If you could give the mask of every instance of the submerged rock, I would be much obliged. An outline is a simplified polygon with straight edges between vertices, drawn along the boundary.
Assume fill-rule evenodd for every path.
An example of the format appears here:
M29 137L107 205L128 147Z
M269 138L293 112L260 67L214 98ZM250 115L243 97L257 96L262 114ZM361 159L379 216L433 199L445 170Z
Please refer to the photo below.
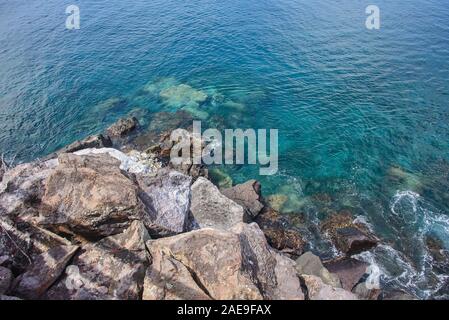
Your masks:
M8 269L0 266L0 295L6 294L8 292L11 285L13 279L13 275L11 271L11 270Z
M300 256L304 251L306 244L299 232L291 227L290 223L286 216L283 216L276 211L266 206L256 218L255 221L264 233L269 243L272 247L292 256Z
M205 178L199 177L191 187L192 196L191 197L191 208L190 208L193 218L200 228L206 228L208 227L227 230L236 224L245 220L245 213L243 207L221 194L217 187Z
M340 288L335 288L322 282L322 279L316 276L312 275L302 275L301 278L303 279L308 291L308 298L311 300L358 300L357 296L350 292Z
M119 119L118 121L109 127L106 131L109 137L120 138L122 138L130 133L134 130L136 129L139 124L137 118L133 117L129 117L127 118Z
M261 186L259 182L255 180L250 180L245 183L234 186L234 187L221 190L221 193L238 204L245 208L250 216L254 219L260 212L264 207L261 201Z
M197 90L188 85L184 84L180 84L180 85L167 88L161 91L159 95L163 99L164 103L172 107L179 108L186 106L194 107L198 106L207 100L208 96L203 91Z
M147 242L147 246L154 260L164 262L152 264L152 269L147 275L144 297L153 298L181 298L194 296L199 298L256 300L261 299L304 299L293 261L277 253L269 247L262 233L255 223L250 225L241 223L226 231L214 229L202 229L172 237Z
M129 228L120 234L104 238L96 243L89 243L83 246L81 252L67 269L64 276L45 295L45 299L84 300L112 299L129 300L135 300L140 299L143 288L143 284L146 267L148 266L148 259L144 242L149 240L149 235L141 222L134 221Z
M14 289L15 294L26 299L39 299L53 283L59 278L69 261L78 249L78 246L58 246L60 247L55 247L40 255L34 260L33 265L28 271L18 277L17 281L18 281L17 285Z
M217 168L214 168L209 170L209 176L212 182L216 185L221 189L231 188L233 184L232 178L227 174L221 170Z
M300 256L296 261L296 269L298 274L305 275L312 275L318 277L322 280L324 284L329 285L336 288L341 286L340 280L337 275L330 273L324 266L321 261L319 257L310 252L307 252Z

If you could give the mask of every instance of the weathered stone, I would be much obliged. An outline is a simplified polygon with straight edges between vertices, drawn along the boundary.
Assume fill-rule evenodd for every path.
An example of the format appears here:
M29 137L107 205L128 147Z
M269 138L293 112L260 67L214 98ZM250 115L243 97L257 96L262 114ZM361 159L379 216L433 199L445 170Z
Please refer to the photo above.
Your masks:
M76 234L80 234L87 237L93 237L106 236L118 233L128 227L131 221L142 216L144 211L144 207L138 196L139 191L137 186L119 170L119 161L105 154L86 156L79 156L72 154L61 154L59 158L59 165L51 174L46 182L46 190L41 202L45 210L40 222L50 228L57 229L61 227L67 228Z
M62 273L66 266L79 247L77 246L58 246L60 247L55 247L44 253L38 256L34 259L33 266L25 273L19 276L17 285L14 290L14 291L18 296L29 299L39 299L46 291L57 279Z
M291 227L288 218L280 214L269 207L265 207L256 218L255 221L263 231L270 245L274 248L293 256L299 256L303 253L306 246L306 242L302 238L299 232Z
M359 299L364 300L378 300L381 290L379 289L370 289L367 287L365 282L362 282L355 286L352 292L357 295Z
M146 205L152 208L156 215L152 218L152 222L158 229L162 230L158 233L173 234L184 232L186 226L189 213L191 192L190 189L192 178L176 171L165 170L161 170L156 177L148 178L143 177L139 179L139 183L142 189L146 193L145 197L141 196Z
M354 287L360 280L367 270L370 264L351 258L343 258L345 259L334 260L336 261L326 262L324 265L330 272L336 274L339 278L341 282L343 289L351 291Z
M311 275L319 277L323 282L325 284L329 285L333 287L341 287L340 281L337 275L330 273L323 265L319 257L310 252L307 252L300 256L296 261L296 269L298 274L305 275Z
M305 285L308 291L308 296L310 300L358 300L356 296L352 293L343 289L339 288L335 288L331 286L324 283L319 277L311 275L302 275Z
M208 227L226 230L238 223L244 221L245 213L243 207L221 194L217 187L205 178L199 177L192 186L191 207L190 209L194 219L198 225L202 228Z
M175 292L171 290L174 286L186 286L193 289L190 294L204 298L209 297L213 299L303 299L303 295L298 278L294 269L294 262L271 249L256 224L249 225L241 223L226 231L208 228L194 231L167 238L146 242L154 261L165 263L153 263L148 282L146 297L181 297ZM182 298L189 295L182 292ZM172 266L179 266L182 265L180 269ZM161 289L155 289L156 284Z
M109 137L107 135L106 137L101 134L97 135L90 136L82 140L78 140L67 146L58 151L57 154L66 153L72 153L81 150L91 148L107 148L112 146L112 143Z
M245 183L234 186L234 187L221 190L221 193L238 204L245 208L250 216L254 219L260 212L264 207L261 201L261 186L259 182L255 180L250 180Z
M369 232L369 230L360 224L355 224L350 213L344 212L336 215L332 215L322 223L321 229L330 236L337 249L349 256L361 253L361 252L369 250L378 244L378 239Z
M115 138L121 138L127 135L137 128L139 124L137 118L133 117L129 117L127 118L119 119L118 121L109 127L106 131L108 135L109 136Z
M55 300L89 300L106 299L135 300L140 299L142 291L145 272L148 263L148 259L144 243L150 238L143 224L138 221L134 221L129 228L120 234L104 238L96 243L90 243L83 246L80 255L76 256L71 265L66 268L65 276L47 292L45 298Z
M8 269L0 266L0 295L7 293L11 285L13 279L13 275L11 271L11 270Z
M4 295L0 295L0 301L8 301L17 300L21 300L21 299L17 297Z

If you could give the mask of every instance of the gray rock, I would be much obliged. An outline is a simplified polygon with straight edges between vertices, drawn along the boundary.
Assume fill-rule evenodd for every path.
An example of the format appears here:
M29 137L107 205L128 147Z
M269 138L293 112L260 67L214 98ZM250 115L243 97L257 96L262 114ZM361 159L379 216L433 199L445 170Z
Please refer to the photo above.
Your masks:
M121 138L127 135L136 129L139 124L137 118L133 117L127 117L129 118L120 119L115 123L108 128L106 132L107 132L108 136L115 138Z
M244 183L234 186L234 187L221 190L221 193L238 204L245 208L250 216L254 219L260 212L264 206L261 202L261 186L259 182L255 180L250 180Z
M325 284L329 285L333 287L341 287L340 281L337 275L330 273L323 265L319 257L310 252L307 252L299 257L296 261L296 269L298 274L307 275L313 275L319 277L323 282Z
M328 262L324 264L327 269L338 276L341 282L343 289L350 291L352 290L366 272L369 264L352 258L346 258Z
M44 298L52 300L94 300L103 299L136 300L141 297L146 267L148 266L148 260L145 243L150 237L141 221L134 221L129 228L120 234L104 238L96 243L89 243L83 246L81 252L67 268L64 275L47 293Z
M311 275L302 275L305 285L308 291L308 296L310 300L358 300L356 296L352 293L343 289L339 288L335 288L331 286L324 283L319 277Z
M21 300L21 299L17 297L4 295L0 295L0 301L8 301L17 300Z
M162 298L166 299L196 297L200 298L257 300L262 299L300 299L304 298L294 266L294 262L276 252L268 245L262 232L256 224L248 224L240 223L227 231L207 228L193 231L175 236L146 242L154 262L147 276L144 297L149 298Z
M84 139L76 141L69 145L63 148L56 153L55 156L62 153L72 153L80 150L92 148L105 148L112 147L112 143L109 137L108 136L104 136L101 134L97 135L90 136Z
M381 290L379 289L370 289L367 287L365 282L362 282L355 286L352 292L358 296L360 300L378 300Z
M57 280L64 270L67 264L78 249L78 246L60 246L51 249L48 251L36 257L31 268L25 273L19 276L17 284L13 291L19 296L28 299L39 299L53 283Z
M8 269L0 266L0 295L7 293L11 285L13 279L13 275L11 271L11 270Z
M191 189L192 193L191 204L191 212L196 223L202 228L208 227L227 230L238 223L244 221L245 213L243 207L221 194L217 187L208 180L201 177L196 180Z
M139 179L139 183L142 189L147 195L141 196L146 206L151 207L151 211L155 213L151 220L154 225L153 229L159 229L158 234L171 235L185 231L186 226L189 213L191 192L190 189L192 181L191 177L175 171L165 170L161 170L156 177Z

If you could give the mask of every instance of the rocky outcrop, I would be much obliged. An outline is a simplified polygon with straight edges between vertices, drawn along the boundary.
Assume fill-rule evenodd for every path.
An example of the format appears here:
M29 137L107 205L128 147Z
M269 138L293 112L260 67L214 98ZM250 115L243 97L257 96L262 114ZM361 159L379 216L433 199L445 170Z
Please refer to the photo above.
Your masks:
M56 230L67 229L74 233L87 237L96 237L112 235L122 231L129 226L130 221L140 218L144 215L144 207L138 196L139 190L137 186L120 171L119 166L120 162L107 155L79 156L72 154L63 154L58 157L59 165L51 174L46 181L46 190L42 200L43 212L40 223L49 228Z
M118 121L109 127L106 131L107 135L112 138L122 138L124 137L133 131L138 127L139 123L136 117L129 117L127 118L119 119Z
M159 297L171 298L179 296L177 288L182 287L184 291L189 292L182 295L191 294L202 298L229 299L304 299L299 280L294 269L294 262L274 251L268 245L262 233L255 223L250 225L241 223L227 231L207 228L198 230L172 237L146 242L154 262L151 270L147 275L144 297L150 298ZM182 268L172 267L177 265Z
M286 216L283 216L276 211L266 206L256 218L255 221L263 231L269 243L272 247L292 256L300 256L304 251L306 247L306 243L303 239L298 231L292 228L289 221Z
M340 280L337 275L330 273L323 265L319 257L310 252L308 252L300 256L296 261L296 269L298 274L305 275L310 275L314 276L319 277L324 284L329 285L333 287L341 287Z
M129 228L121 234L107 237L95 243L89 243L81 247L81 252L66 269L64 277L44 295L46 299L84 300L113 299L137 300L141 297L145 272L148 263L148 259L145 247L145 241L149 240L149 236L143 224L138 221L134 221Z
M321 231L329 235L338 250L342 252L347 256L351 256L371 249L378 244L378 239L370 233L368 229L363 225L354 223L354 220L351 214L347 212L339 212L341 213L332 215L322 223Z
M238 204L245 208L247 212L250 217L255 218L260 212L264 207L261 201L261 186L259 182L255 180L250 180L245 183L237 185L231 188L223 189L222 188L221 193Z
M110 138L101 134L97 135L90 136L82 140L80 140L76 141L60 150L55 155L63 153L72 153L81 150L91 148L105 148L112 147L112 143Z
M55 247L40 255L35 259L31 268L26 272L18 277L16 286L13 291L20 297L28 299L36 299L40 298L62 273L69 261L75 253L79 246L58 246L60 247Z
M13 279L13 275L11 271L11 270L8 269L0 266L0 295L6 294L8 292L11 285Z
M321 278L313 275L301 275L307 290L309 300L358 300L357 296L350 292L340 288L336 288L324 283Z
M337 275L341 282L342 286L345 290L351 291L360 280L367 270L370 264L351 258L346 258L324 263L325 267L331 272Z
M156 177L143 177L139 178L139 183L145 195L141 197L147 206L151 207L154 214L152 221L154 228L159 228L158 235L172 235L185 231L189 214L191 193L190 189L192 178L176 171L163 169L159 172Z
M243 207L221 194L217 187L205 178L199 177L191 187L191 212L196 223L201 228L205 228L209 227L218 229L227 230L238 223L245 221L245 213Z

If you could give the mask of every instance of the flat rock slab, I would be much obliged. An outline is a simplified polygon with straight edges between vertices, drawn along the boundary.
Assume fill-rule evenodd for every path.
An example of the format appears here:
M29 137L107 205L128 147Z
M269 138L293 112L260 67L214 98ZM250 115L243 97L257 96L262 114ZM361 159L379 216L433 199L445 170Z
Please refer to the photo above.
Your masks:
M357 296L350 292L341 288L335 288L331 286L326 284L318 277L311 275L301 275L308 290L308 296L310 300L358 300Z
M338 260L329 262L327 262L324 264L327 269L338 276L344 289L351 291L354 287L359 281L366 272L370 264L351 258L346 258Z
M234 187L221 190L221 193L238 204L245 208L250 216L254 219L260 212L264 206L261 201L261 186L259 182L255 180L250 180L244 183L234 186Z

